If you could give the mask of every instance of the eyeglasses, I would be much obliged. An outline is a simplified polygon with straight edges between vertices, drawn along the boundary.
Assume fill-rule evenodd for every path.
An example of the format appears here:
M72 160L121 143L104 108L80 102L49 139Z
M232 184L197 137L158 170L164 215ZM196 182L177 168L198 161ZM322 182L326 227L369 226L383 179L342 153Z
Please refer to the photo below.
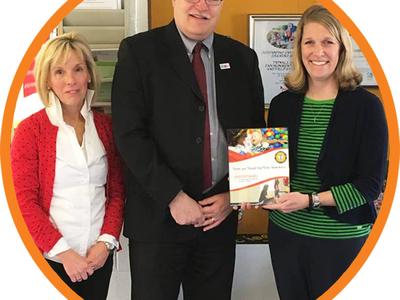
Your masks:
M211 6L219 6L223 0L205 0L206 3ZM186 0L186 2L194 4L198 3L201 0Z

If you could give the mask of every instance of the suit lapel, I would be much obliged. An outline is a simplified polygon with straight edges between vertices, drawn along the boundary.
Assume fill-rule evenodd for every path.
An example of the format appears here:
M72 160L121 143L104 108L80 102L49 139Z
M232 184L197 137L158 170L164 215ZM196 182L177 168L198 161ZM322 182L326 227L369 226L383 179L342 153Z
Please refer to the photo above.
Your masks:
M229 49L225 49L226 45L224 42L224 37L214 33L214 40L213 44L214 56L215 79L216 89L216 95L217 107L219 118L221 123L223 123L223 119L222 115L224 111L222 110L230 107L229 103L225 103L223 102L233 98L230 95L232 82L230 80L231 76L227 76L233 71L230 69L221 69L219 65L229 63L231 68L232 58ZM224 127L226 125L220 124Z
M193 72L192 66L188 57L186 49L178 32L174 20L168 25L166 26L165 35L164 41L168 49L168 53L166 59L168 60L180 79L188 85L199 99L203 102L202 98L201 93L199 89Z

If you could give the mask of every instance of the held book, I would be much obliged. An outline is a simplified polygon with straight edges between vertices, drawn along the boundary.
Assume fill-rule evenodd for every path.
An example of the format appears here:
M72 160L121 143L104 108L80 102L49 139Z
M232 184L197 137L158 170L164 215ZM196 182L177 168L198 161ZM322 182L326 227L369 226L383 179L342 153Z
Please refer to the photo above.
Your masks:
M253 205L260 205L273 203L281 194L289 192L289 163L288 140L288 132L287 128L244 128L240 129L228 129L227 133L228 145L229 176L230 194L230 199L231 205L238 205L242 203L247 202Z

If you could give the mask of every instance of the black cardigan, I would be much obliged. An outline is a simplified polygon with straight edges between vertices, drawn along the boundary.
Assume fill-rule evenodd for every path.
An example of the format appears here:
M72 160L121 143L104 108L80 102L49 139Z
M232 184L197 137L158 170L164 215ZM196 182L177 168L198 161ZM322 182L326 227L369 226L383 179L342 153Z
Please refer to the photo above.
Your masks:
M358 88L353 91L339 91L333 107L332 114L322 146L316 169L321 182L320 192L330 190L331 187L351 182L367 200L366 204L341 214L338 213L336 207L323 207L326 214L333 218L345 223L358 224L373 223L376 217L373 202L382 190L387 166L387 158L388 130L384 110L379 98L362 88ZM297 151L298 135L304 99L304 94L298 94L289 91L285 91L275 97L271 102L268 120L268 127L288 127L289 135L289 146L290 176L292 177L296 170L297 162Z

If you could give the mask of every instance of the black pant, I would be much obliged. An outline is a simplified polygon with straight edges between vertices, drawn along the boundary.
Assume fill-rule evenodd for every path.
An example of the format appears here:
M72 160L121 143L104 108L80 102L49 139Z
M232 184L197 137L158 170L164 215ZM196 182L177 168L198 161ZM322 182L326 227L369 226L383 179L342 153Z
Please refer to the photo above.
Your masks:
M140 242L130 239L129 244L131 276L132 281L131 298L137 300L177 300L181 283L185 300L227 300L231 298L231 294L235 255L235 241L223 241L219 243L214 240L210 242L207 238L207 234L201 234L195 239L190 241L176 242Z
M114 256L110 255L105 263L103 267L95 271L93 275L89 276L87 280L84 280L80 282L72 282L66 272L62 264L50 260L46 260L52 268L65 283L74 291L85 300L102 300L107 298L108 291L113 265L113 257Z
M278 292L281 300L302 300L315 299L322 295L331 285L333 285L349 266L356 256L363 245L367 237L354 238L348 239L326 239L309 237L290 232L269 221L269 237L271 258Z

